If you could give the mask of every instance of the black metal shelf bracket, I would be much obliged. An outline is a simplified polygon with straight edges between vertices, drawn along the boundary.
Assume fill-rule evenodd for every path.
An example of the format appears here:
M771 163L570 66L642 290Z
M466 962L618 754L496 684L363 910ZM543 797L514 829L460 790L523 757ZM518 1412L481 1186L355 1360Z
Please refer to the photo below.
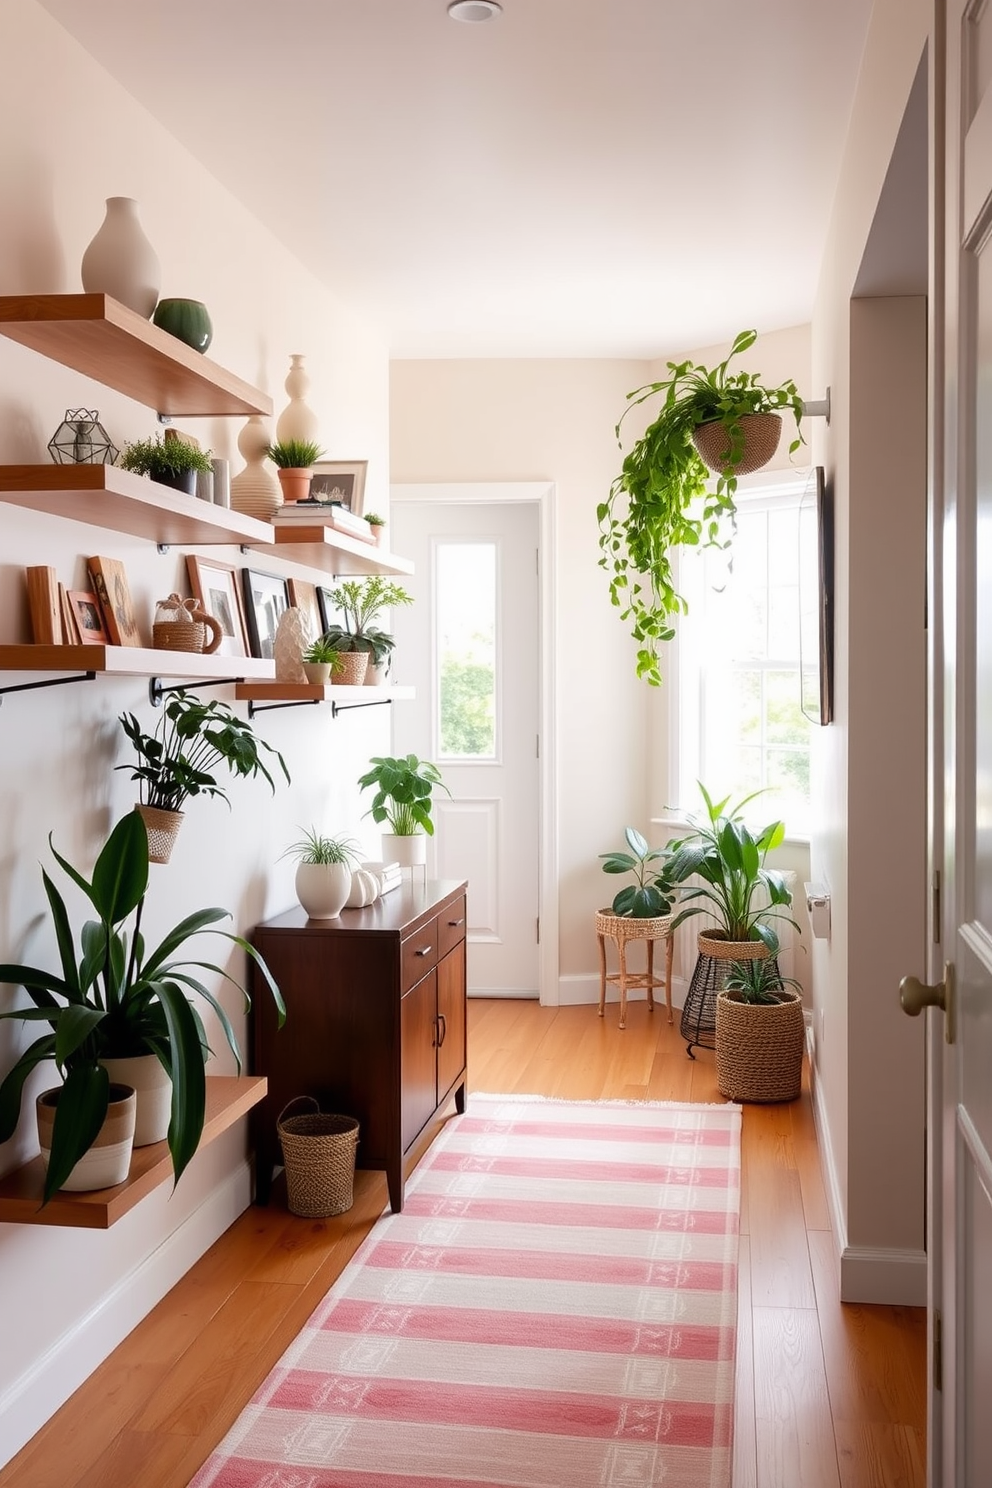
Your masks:
M98 674L94 671L89 671L84 673L45 679L40 681L9 685L0 688L0 705L2 705L3 696L9 693L36 690L48 687L53 687L94 680Z
M159 707L165 697L177 692L192 690L205 687L233 684L242 682L245 678L239 677L226 677L191 680L183 683L165 686L160 677L150 677L149 682L149 701L153 707Z
M332 717L336 718L340 712L361 708L365 708L381 706L390 706L393 700L389 698L383 699L375 699L360 703L339 703L332 700Z
M248 703L248 713L249 719L253 719L256 714L267 711L305 706L316 706L325 700L316 698L265 704L260 704L250 699Z

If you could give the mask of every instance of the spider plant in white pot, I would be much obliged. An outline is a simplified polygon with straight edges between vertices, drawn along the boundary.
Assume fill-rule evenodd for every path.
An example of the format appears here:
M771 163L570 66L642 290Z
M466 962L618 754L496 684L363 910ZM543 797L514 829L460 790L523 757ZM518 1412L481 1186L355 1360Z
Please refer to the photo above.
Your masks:
M331 919L339 916L349 897L352 886L352 867L358 856L357 846L351 839L325 836L312 828L303 830L303 836L287 848L284 855L297 859L295 887L300 904L311 919Z

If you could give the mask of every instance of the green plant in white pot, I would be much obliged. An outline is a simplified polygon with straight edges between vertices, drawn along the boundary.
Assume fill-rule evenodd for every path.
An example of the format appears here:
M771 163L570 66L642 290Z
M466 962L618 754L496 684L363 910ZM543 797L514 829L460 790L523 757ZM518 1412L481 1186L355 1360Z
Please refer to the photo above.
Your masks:
M357 781L362 789L376 788L369 814L377 824L387 823L390 831L382 834L382 857L384 861L397 861L403 866L414 866L426 862L426 837L435 834L432 817L433 793L439 788L450 794L436 765L410 754L404 757L372 757L370 769Z
M312 828L303 830L303 837L288 847L284 855L294 857L298 863L295 879L296 894L301 905L311 919L329 919L338 917L348 900L352 886L352 870L358 855L357 845L350 839L329 837Z
M214 1011L240 1073L241 1056L234 1030L224 1007L193 973L204 969L233 984L248 1005L246 988L221 967L202 960L175 959L192 938L204 932L220 936L256 961L272 993L281 1025L286 1014L282 998L260 954L241 936L211 927L230 916L227 910L207 907L185 917L150 951L141 932L149 874L148 840L142 819L131 811L116 824L98 855L89 881L51 846L56 861L93 907L97 917L82 924L75 944L65 902L46 871L42 874L61 962L59 972L18 964L0 964L0 982L23 987L31 1004L1 1013L2 1019L45 1025L44 1032L21 1054L0 1085L0 1144L17 1129L24 1083L37 1067L52 1059L64 1077L58 1098L44 1192L45 1203L62 1184L88 1148L107 1114L111 1081L106 1062L143 1056L164 1068L170 1080L168 1129L152 1141L167 1136L176 1182L200 1144L206 1109L205 1063L210 1052L204 1026L191 992Z

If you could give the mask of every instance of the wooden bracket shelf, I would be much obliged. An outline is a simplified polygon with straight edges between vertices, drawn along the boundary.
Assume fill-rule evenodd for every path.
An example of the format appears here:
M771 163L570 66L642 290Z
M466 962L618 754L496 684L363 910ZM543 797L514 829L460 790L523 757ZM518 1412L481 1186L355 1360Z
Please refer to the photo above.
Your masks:
M347 576L375 574L409 576L415 571L413 562L356 538L319 524L302 524L289 528L269 525L268 551L275 557L287 559L336 576Z
M238 682L235 687L235 699L248 701L250 718L261 712L280 708L312 705L327 701L331 702L333 714L350 709L389 704L394 701L409 700L416 695L413 687L375 687L371 686L298 684L275 681L271 682Z
M86 294L0 296L0 333L5 336L164 415L195 417L260 414L272 416L272 399L109 296Z
M58 645L25 643L0 645L0 671L40 672L51 671L70 672L74 671L123 676L164 676L212 679L239 678L272 679L274 664L271 660L223 655L172 651L126 646L96 645Z
M152 1191L172 1179L172 1161L166 1141L147 1146L134 1149L128 1178L124 1183L108 1189L77 1193L59 1192L42 1208L44 1169L40 1156L0 1179L0 1222L96 1229L108 1229ZM265 1097L268 1082L261 1076L209 1076L206 1081L207 1093L206 1116L200 1148L209 1144Z

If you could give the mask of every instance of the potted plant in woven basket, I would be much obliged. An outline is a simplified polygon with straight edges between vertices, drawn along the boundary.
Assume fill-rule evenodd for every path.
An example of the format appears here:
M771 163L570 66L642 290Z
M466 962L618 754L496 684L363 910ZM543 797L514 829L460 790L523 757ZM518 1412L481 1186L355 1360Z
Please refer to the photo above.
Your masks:
M607 983L617 982L620 994L619 1029L625 1028L627 995L630 988L646 988L649 1009L653 1010L653 990L656 985L665 985L669 1020L672 1021L670 994L672 948L670 911L678 892L667 871L668 849L653 849L641 833L628 825L624 833L629 852L615 851L600 855L604 872L612 875L633 874L634 881L618 890L610 907L596 911L596 928L600 957L600 985L599 1016L604 1017ZM646 973L630 973L627 967L627 943L632 940L644 940L647 948ZM666 975L663 983L655 978L653 961L654 941L666 940ZM619 961L618 974L610 974L607 969L606 939L616 944Z
M724 988L732 964L770 959L776 974L779 943L775 922L785 922L800 930L788 912L793 897L781 872L765 867L766 855L784 841L785 823L775 820L754 835L744 822L742 812L761 792L754 792L732 805L729 797L715 802L699 781L707 815L694 821L690 834L669 842L668 880L679 886L680 909L672 921L673 931L692 915L706 914L713 922L696 937L699 955L684 1004L681 1025L691 1053L694 1045L708 1045L707 1035L716 1033L716 996Z
M291 779L282 756L255 733L249 723L235 715L227 705L215 699L204 702L181 688L166 701L153 734L144 733L135 715L126 712L118 718L140 761L136 766L120 765L116 769L131 769L131 779L139 782L140 801L135 810L144 818L149 840L149 860L158 863L168 863L183 817L182 807L187 799L202 794L229 799L210 770L223 763L232 774L247 777L264 776L274 793L275 783L260 753L263 749L275 757L287 782Z
M732 1100L764 1103L794 1100L801 1094L805 1025L801 984L793 978L781 977L774 959L730 962L723 990L718 994L716 1010L716 1059L718 1086L721 1094Z
M392 637L374 624L382 612L394 606L412 604L414 599L402 586L380 575L372 575L363 579L351 579L340 582L330 594L330 599L336 609L341 611L343 624L328 625L325 635L347 659L350 654L356 657L355 675L344 675L338 680L364 683L367 668L372 665L379 667L389 656L393 643Z
M768 388L755 373L727 371L730 360L754 345L755 330L739 333L727 358L713 369L688 361L667 363L670 376L632 391L615 431L622 448L621 428L630 411L653 397L662 397L661 410L626 455L607 499L598 508L600 564L610 576L609 595L638 644L636 673L654 686L660 683L659 644L674 637L673 620L688 607L676 588L671 555L682 545L728 546L733 532L737 478L765 466L778 449L783 412L793 416L798 436L790 443L790 454L803 442L800 424L804 405L792 380ZM711 489L711 472L717 477Z

